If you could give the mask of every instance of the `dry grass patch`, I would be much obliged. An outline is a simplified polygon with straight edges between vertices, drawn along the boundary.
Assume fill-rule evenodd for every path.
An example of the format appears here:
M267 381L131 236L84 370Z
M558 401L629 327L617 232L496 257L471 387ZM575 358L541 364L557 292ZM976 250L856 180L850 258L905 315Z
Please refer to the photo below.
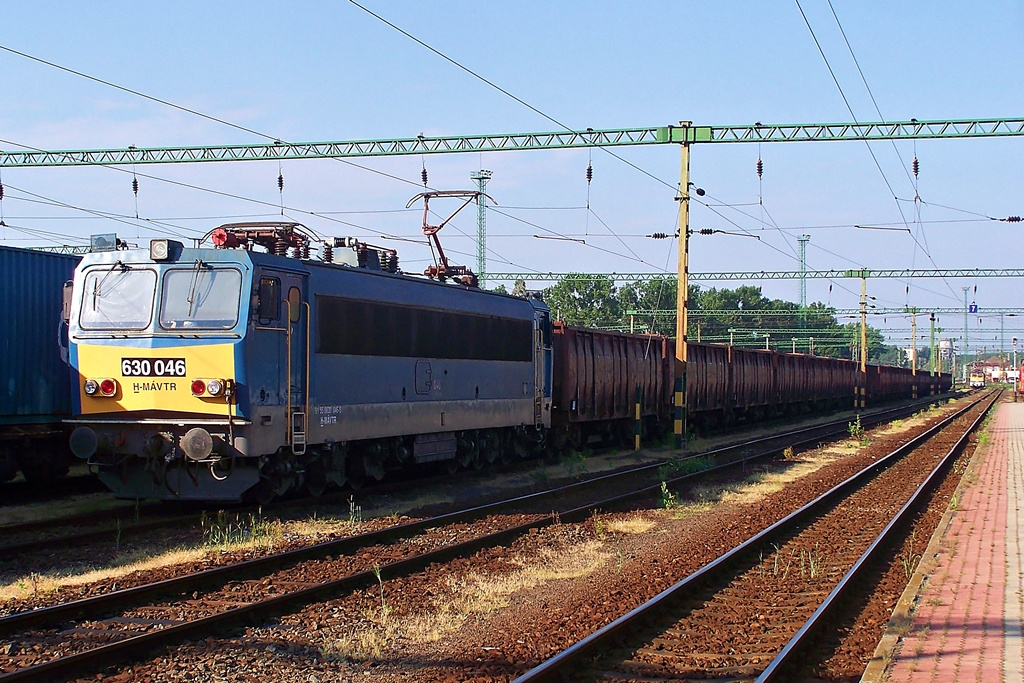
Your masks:
M300 537L314 539L321 537L351 535L360 532L363 524L332 518L299 520L286 522L262 520L242 520L241 526L233 516L230 521L208 520L206 529L216 528L216 533L206 536L203 541L193 546L180 546L165 550L145 549L125 554L102 566L89 566L63 573L57 572L30 575L16 578L0 586L0 600L7 600L52 592L105 580L117 579L133 573L200 561L214 554L259 549L272 550L289 538Z
M780 470L764 472L750 478L742 484L728 489L723 489L720 499L723 503L734 503L745 504L757 502L771 494L783 490L788 484L814 473L830 462L833 458L813 456L797 461L790 461L792 464Z
M0 512L0 525L25 523L58 517L62 517L104 511L112 509L123 509L130 512L135 508L134 503L115 499L108 493L93 493L72 496L54 501L42 502L3 508Z
M45 573L26 576L0 586L0 600L23 598L36 594L46 594L66 588L84 585L99 581L119 578L132 573L162 568L168 566L201 560L210 552L208 548L176 548L156 555L144 557L133 555L126 556L111 566L88 568L76 573L67 575Z
M647 532L656 526L656 522L646 518L640 514L634 514L629 517L610 520L606 522L606 527L609 532L614 533L639 535Z
M673 508L661 511L668 514L673 519L686 519L704 514L713 510L722 490L718 489L713 491L710 488L698 487L700 492L695 495L696 500L680 500Z
M470 575L447 578L429 610L420 613L396 616L387 604L387 585L383 585L381 606L365 614L361 623L354 625L352 631L324 647L323 655L331 660L341 658L358 661L379 659L385 650L396 641L419 644L436 642L457 631L473 616L491 614L509 606L514 595L552 581L576 579L592 574L612 557L599 541L588 541L568 548L542 550L537 558L518 558L511 561L518 568L501 576Z

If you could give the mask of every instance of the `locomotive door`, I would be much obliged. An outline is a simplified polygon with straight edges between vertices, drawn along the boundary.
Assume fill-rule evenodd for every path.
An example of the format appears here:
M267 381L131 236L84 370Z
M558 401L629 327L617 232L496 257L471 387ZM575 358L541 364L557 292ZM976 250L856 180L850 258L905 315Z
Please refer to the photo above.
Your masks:
M260 390L257 401L263 412L262 425L281 424L278 420L283 418L283 440L278 427L273 430L278 434L276 443L280 444L282 439L297 455L305 452L308 406L309 307L305 300L305 275L264 269L260 275L258 294L258 307L255 331L257 339L256 351L259 357L267 359L268 363L254 367L254 375L263 378L258 381L266 386Z
M284 305L286 316L286 350L287 366L284 371L288 389L287 390L288 441L294 454L301 454L305 453L309 397L308 386L308 367L310 355L310 311L305 295L304 277L296 274L282 274L282 281L284 285Z

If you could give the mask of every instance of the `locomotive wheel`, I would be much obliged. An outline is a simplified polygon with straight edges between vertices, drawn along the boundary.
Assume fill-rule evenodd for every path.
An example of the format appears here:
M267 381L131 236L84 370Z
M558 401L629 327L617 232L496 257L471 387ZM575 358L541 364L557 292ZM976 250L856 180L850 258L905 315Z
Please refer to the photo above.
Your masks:
M263 476L256 485L246 493L246 497L250 498L253 502L259 505L267 505L276 498L275 488L270 479Z
M314 462L309 465L306 472L306 478L304 486L306 493L313 497L320 497L324 492L328 483L328 478L323 465L318 462Z

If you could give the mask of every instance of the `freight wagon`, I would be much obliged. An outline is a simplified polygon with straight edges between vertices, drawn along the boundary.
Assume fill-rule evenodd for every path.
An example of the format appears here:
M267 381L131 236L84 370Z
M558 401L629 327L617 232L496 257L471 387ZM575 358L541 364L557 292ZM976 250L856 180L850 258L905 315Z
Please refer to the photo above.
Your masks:
M688 424L702 429L781 416L857 406L862 397L867 404L949 391L950 376L913 375L910 369L868 364L866 376L862 378L858 363L847 360L689 342L686 393ZM621 438L635 428L637 395L640 399L640 420L645 431L657 433L672 423L675 341L658 335L634 335L572 327L556 321L554 325L554 377L552 401L552 431L557 444L581 445L592 439Z
M61 326L64 283L70 282L80 257L4 246L0 246L0 398L0 481L10 481L20 470L29 481L43 481L65 474L69 463L67 441L61 421L70 415L70 369L61 355L61 335L66 335L66 329Z

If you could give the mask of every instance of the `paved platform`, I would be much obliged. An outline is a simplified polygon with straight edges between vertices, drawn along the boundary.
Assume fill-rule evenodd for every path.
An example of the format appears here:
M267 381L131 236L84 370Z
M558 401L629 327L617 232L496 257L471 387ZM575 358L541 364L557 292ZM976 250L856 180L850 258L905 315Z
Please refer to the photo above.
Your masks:
M1024 575L1022 571L1024 484L1024 403L1001 403L989 428L990 442L977 451L954 499L931 540L920 567L897 607L887 632L861 681L903 683L959 681L1024 681L1024 639Z

